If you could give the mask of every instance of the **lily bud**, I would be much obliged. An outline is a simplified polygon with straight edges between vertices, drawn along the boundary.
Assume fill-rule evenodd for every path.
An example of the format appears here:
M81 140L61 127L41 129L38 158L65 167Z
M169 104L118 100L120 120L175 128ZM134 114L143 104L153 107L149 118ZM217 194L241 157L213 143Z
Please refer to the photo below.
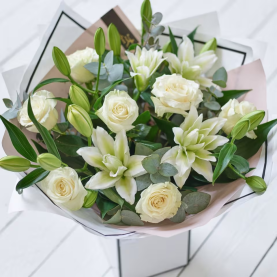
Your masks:
M254 192L261 193L265 192L267 188L267 186L265 182L262 177L256 176L246 177L246 182Z
M117 28L116 27L113 23L111 23L108 28L108 39L111 50L113 50L115 56L120 56L121 48L121 42L120 35Z
M249 130L250 125L250 121L247 119L242 119L238 121L233 128L231 134L233 140L238 140L243 138Z
M30 161L22 157L14 156L7 156L0 159L0 167L6 170L14 172L20 172L28 170L30 167Z
M213 38L207 42L203 47L200 52L200 54L211 50L215 51L217 47L217 42L216 38Z
M53 47L52 56L54 63L57 68L63 75L68 76L71 74L71 69L68 61L67 58L63 52L57 47Z
M97 198L98 193L97 191L87 190L87 194L84 199L83 208L91 208L95 202Z
M152 19L152 10L150 0L144 0L141 6L141 15L142 21L144 21L149 28L150 24L150 23ZM144 30L143 25L142 26L142 30Z
M67 116L68 120L74 127L79 133L86 137L91 137L93 131L93 127L92 122L90 118L88 113L81 107L76 105L77 104L73 104L68 107L68 112Z
M53 154L47 153L42 153L44 154L40 154L37 158L37 163L44 169L48 171L51 171L61 167L61 160L60 160L55 156Z
M168 41L162 48L163 53L167 53L168 51L170 53L172 50L172 46L171 41Z
M70 87L69 94L70 98L73 104L75 104L81 107L87 112L91 111L90 110L90 104L87 96L82 89L75 85L73 85Z
M96 51L99 56L102 56L104 54L105 50L105 37L103 29L100 26L96 31L94 37L94 46Z
M242 117L242 119L248 119L250 122L250 126L248 131L254 130L261 122L263 119L265 115L265 111L261 110L258 110L251 112Z

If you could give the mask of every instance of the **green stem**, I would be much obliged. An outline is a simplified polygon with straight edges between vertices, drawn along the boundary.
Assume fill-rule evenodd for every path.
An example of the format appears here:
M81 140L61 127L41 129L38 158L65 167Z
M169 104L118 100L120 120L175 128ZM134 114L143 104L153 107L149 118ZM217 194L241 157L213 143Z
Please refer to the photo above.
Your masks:
M99 80L100 74L101 64L102 56L99 56L98 62L99 60L98 67L98 72L97 76L96 85L95 94L99 93L98 92Z
M245 180L247 178L245 176L238 171L229 163L228 166L230 169L240 177Z
M61 164L66 167L68 167L68 165L62 162Z
M138 101L138 100L140 96L141 93L138 89L138 91L133 97L134 100L137 101Z
M33 168L40 168L40 166L38 165L31 164L30 167Z

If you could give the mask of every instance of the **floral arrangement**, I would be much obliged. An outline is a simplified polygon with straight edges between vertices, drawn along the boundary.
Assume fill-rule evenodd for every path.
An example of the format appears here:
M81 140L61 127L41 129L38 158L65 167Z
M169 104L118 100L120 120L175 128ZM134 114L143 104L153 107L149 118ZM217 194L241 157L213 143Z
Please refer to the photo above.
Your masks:
M141 44L132 44L126 52L126 56L121 56L121 44L120 35L115 25L110 23L107 34L110 50L105 49L106 41L105 34L101 28L97 29L94 38L94 49L88 47L66 56L59 48L54 47L52 53L54 64L64 77L44 80L28 93L24 93L23 104L20 98L14 103L9 99L2 99L9 109L0 118L6 127L13 145L21 156L5 156L0 161L0 167L15 172L26 172L26 176L18 182L16 189L19 193L35 184L58 206L73 211L92 207L91 212L99 212L105 224L142 226L144 222L159 223L168 218L174 224L183 222L187 216L199 213L210 204L211 195L198 191L198 187L213 183L229 183L242 177L255 193L263 193L267 187L262 177L246 175L253 169L249 167L248 159L256 154L266 139L271 128L276 124L276 120L261 124L266 112L258 109L252 104L246 101L239 102L238 98L245 93L251 93L250 90L225 90L228 77L226 70L222 67L217 69L211 78L208 73L217 60L216 50L218 41L214 38L207 42L198 54L194 52L194 43L195 29L178 45L169 27L170 40L161 48L159 44L159 37L165 29L160 23L163 17L160 12L153 14L149 0L145 0L141 6L142 28ZM56 97L52 92L42 89L42 87L54 82L71 83L67 98ZM36 134L36 140L29 141L21 130L23 128ZM65 108L59 117L56 107L57 101L65 102ZM14 125L8 120L16 118L18 122Z

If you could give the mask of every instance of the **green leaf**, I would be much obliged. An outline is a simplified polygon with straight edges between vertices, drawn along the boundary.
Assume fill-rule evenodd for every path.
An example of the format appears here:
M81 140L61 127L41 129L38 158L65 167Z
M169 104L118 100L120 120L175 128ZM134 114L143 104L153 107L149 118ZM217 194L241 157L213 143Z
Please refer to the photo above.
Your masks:
M153 154L147 157L142 160L142 165L147 172L153 174L157 172L161 161L160 156L157 154Z
M168 27L169 31L169 33L172 49L172 53L174 53L177 57L178 48L175 38L170 28L171 27Z
M172 148L168 147L164 147L166 148L162 148L157 150L152 153L154 154L158 154L160 157L161 159L165 153Z
M100 193L99 192L96 201L97 206L99 209L101 213L101 217L104 218L108 211L110 211L116 207L117 205L117 204L111 201L106 197Z
M133 124L134 126L140 124L147 124L149 121L151 117L151 116L149 111L144 111L144 112L140 114L134 122Z
M148 134L151 128L150 126L143 124L139 124L135 126L136 127L132 129L126 133L127 137L134 138L139 138L144 139Z
M136 183L138 192L139 191L141 191L145 189L151 185L152 183L151 179L150 178L150 174L147 173L147 174L142 175L138 177L136 177Z
M238 98L248 92L252 90L229 90L227 91L222 91L223 95L224 96L218 99L217 100L218 103L222 106L223 106L231 99Z
M4 98L2 99L4 103L7 108L12 108L13 107L13 103L10 99L6 98Z
M36 148L39 154L47 153L47 150L39 144L39 143L34 140L32 140L32 141Z
M100 97L98 98L94 105L94 109L97 110L101 107L101 103L104 96L112 89L117 85L127 80L131 79L132 78L128 78L124 79L121 79L115 82L109 86L102 90Z
M62 78L50 78L52 79L48 79L41 82L34 88L33 93L39 89L40 88L51 83L55 83L58 82L63 83L70 82L70 80Z
M214 111L220 110L221 107L219 103L215 101L210 101L212 102L204 102L204 106L209 109L212 110L216 110Z
M147 92L142 92L140 95L140 97L152 107L154 107L154 104L151 98L151 93Z
M57 123L56 125L60 131L60 132L64 133L69 127L69 122L64 122L60 123Z
M121 217L122 219L121 214L121 210L118 210L115 215L112 216L109 220L105 221L104 220L104 224L117 224L121 222Z
M65 135L63 136L59 136L55 141L56 144L59 150L60 151L66 155L74 157L79 156L76 152L79 148L84 147L88 146L87 145L81 138L81 137L74 135Z
M225 169L228 165L237 149L236 145L235 145L231 143L228 143L224 145L219 154L218 160L213 175L213 184L216 180Z
M162 147L162 144L160 143L156 143L149 141L138 139L136 139L136 142L138 142L144 145L145 146L146 146L154 151Z
M88 113L90 117L92 120L100 118L94 113L95 112L90 111Z
M156 125L155 125L151 127L150 131L147 136L146 139L146 140L151 141L156 141L159 130L158 126Z
M19 191L23 189L27 188L41 181L45 178L46 178L49 173L49 171L45 171L45 170L41 168L38 168L31 172L18 182L16 186L16 190Z
M37 121L33 113L30 96L29 95L28 106L28 115L38 130L44 141L47 147L48 152L54 155L58 158L61 159L61 158L56 145L48 130Z
M211 88L207 88L210 92L211 93L212 93L214 97L219 98L223 97L224 96L223 92L217 89L213 86L209 87Z
M131 211L125 210L124 209L121 213L122 218L122 222L127 225L134 226L143 226L144 224L140 218L137 214Z
M124 199L121 198L113 188L107 188L109 189L102 190L102 193L108 198L115 203L116 203L122 207L124 203Z
M183 202L181 202L181 205L178 210L176 214L171 219L170 217L170 221L174 222L175 223L180 223L184 221L186 217L186 211L187 205Z
M236 146L237 146L237 150L236 154L246 159L248 159L257 153L262 145L266 140L269 132L277 123L277 119L270 121L263 124L259 125L255 131L256 136L258 137L256 139L252 139L245 137L244 138L240 140L235 142Z
M200 27L198 26L190 33L189 33L187 37L191 40L192 43L194 43L194 38L198 28Z
M161 165L160 163L159 169L159 173L164 176L167 177L173 176L177 174L178 172L178 170L172 165L168 163L162 163Z
M166 177L162 175L158 172L157 172L153 174L150 174L150 178L152 182L156 184L157 183L163 183L168 182L170 181L170 177Z
M69 105L73 104L71 100L67 98L55 97L53 98L48 98L51 99L55 99L55 100L63 102Z
M159 118L153 117L157 125L160 129L162 131L165 133L170 144L172 146L176 145L176 143L174 141L174 134L172 128L175 127L179 127L173 123L169 121L164 120Z
M150 148L141 143L136 143L135 151L135 155L139 155L148 156L152 154L153 152L154 151Z
M0 117L8 132L12 143L17 152L23 156L24 157L33 162L36 162L37 156L36 152L35 151L29 142L24 134L19 128L8 121L3 117L0 114Z
M121 209L120 205L117 205L116 207L111 210L107 212L107 215L112 216L116 214L118 210L122 210Z
M224 88L226 87L227 77L227 73L225 68L223 67L220 68L214 73L212 82L215 84L216 84L221 87Z
M141 49L141 46L139 44L135 43L132 44L128 47L127 51L135 50L138 45Z
M204 210L209 205L211 198L211 197L209 194L201 192L193 192L188 194L184 197L183 202L185 202L187 206L186 211L189 214L196 214Z

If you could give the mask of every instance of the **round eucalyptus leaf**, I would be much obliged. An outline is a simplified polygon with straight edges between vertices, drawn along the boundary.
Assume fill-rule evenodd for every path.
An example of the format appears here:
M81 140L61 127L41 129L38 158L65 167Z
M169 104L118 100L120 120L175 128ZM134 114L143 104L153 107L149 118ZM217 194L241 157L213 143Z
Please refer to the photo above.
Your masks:
M156 25L160 23L163 17L162 13L158 12L154 13L156 14L153 14L151 23L154 25Z
M121 222L121 210L118 210L115 215L112 216L109 220L105 221L104 222L104 223L109 224L119 224L117 223Z
M153 155L149 156L142 160L142 165L148 173L153 174L155 174L158 170L160 163L161 160L159 155L157 154L151 154Z
M184 221L186 217L186 211L187 205L183 202L181 202L181 205L178 210L175 216L171 218L170 217L170 221L174 222L175 223L180 223Z
M153 154L157 154L161 156L159 157L162 158L165 153L169 150L170 150L170 147L164 147L166 148L162 148L157 150L153 152Z
M170 177L166 177L162 175L158 172L154 174L150 174L150 178L153 183L163 183L168 182L170 181Z
M10 99L6 98L3 98L3 101L6 107L8 108L12 108L13 107L13 103Z
M159 169L159 173L164 176L167 177L173 176L177 174L178 172L178 170L172 165L168 163L162 163L161 165L160 163Z
M151 35L154 37L156 37L160 35L164 32L165 28L166 27L159 25L161 26L158 26L154 27L151 31Z
M204 102L204 106L209 109L214 110L219 110L221 107L219 103L215 101L210 101L212 102Z
M105 57L104 62L105 66L109 71L113 65L113 51L109 51Z
M124 224L132 226L143 226L144 224L140 218L137 214L131 211L127 210L123 210L121 213L122 221Z
M183 203L184 201L187 205L186 212L189 214L196 214L202 211L209 205L211 197L209 194L201 192L194 192L187 194L183 199Z
M141 155L148 156L152 154L153 152L154 151L150 148L141 143L136 143L135 151L135 155Z
M84 66L87 70L96 75L98 75L98 67L99 63L97 62L92 62L90 63L89 63ZM102 75L106 73L106 68L105 68L103 63L101 63L100 70L100 75Z
M142 175L138 177L136 177L136 183L138 192L139 191L141 191L145 189L151 185L152 183L151 179L150 178L150 174L147 173L147 174Z
M122 79L123 73L123 68L124 70L123 64L116 64L112 65L111 69L110 69L108 77L108 81L111 82L111 83L116 81Z

